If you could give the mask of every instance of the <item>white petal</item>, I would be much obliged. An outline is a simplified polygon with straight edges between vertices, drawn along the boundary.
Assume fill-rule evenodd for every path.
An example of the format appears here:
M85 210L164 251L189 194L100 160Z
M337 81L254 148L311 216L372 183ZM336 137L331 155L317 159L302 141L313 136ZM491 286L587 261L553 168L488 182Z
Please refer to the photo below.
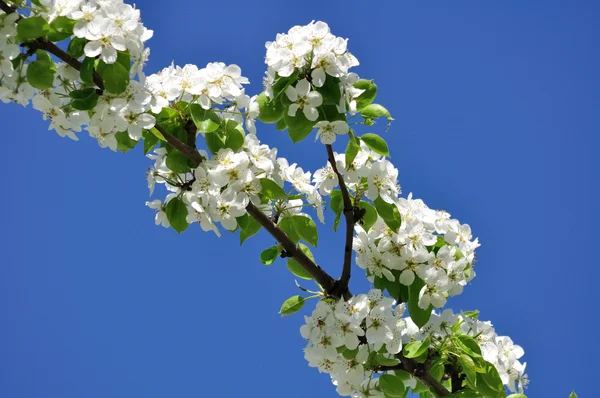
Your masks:
M84 50L86 57L93 58L99 55L102 51L102 46L99 42L95 41L90 41L92 42L89 42L85 45Z
M313 91L307 95L307 99L310 104L314 107L318 107L322 105L323 100L321 94Z
M311 74L312 80L313 85L317 87L321 87L325 84L326 75L323 69L322 68L318 68L313 70Z
M316 108L312 106L306 105L305 105L303 109L303 112L307 119L311 121L314 121L318 119L318 112ZM292 106L294 105L296 104L292 104Z
M300 96L307 96L310 91L310 84L306 79L302 79L297 83L296 88L297 94Z

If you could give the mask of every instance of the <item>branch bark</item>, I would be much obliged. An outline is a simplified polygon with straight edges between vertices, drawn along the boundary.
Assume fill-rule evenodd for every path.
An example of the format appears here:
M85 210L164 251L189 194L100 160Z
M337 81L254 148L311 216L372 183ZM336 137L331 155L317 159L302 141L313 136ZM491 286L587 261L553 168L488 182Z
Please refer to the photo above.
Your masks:
M399 365L391 366L382 366L377 368L376 371L404 370L408 372L432 390L438 397L447 396L451 394L446 387L442 384L430 374L427 363L421 364L409 358L406 358L400 351L396 356L400 361Z
M287 253L302 266L305 270L311 274L317 283L327 292L331 292L334 288L335 284L335 280L298 248L296 244L288 237L286 233L282 230L267 216L250 202L246 208L250 215L260 223L278 242L282 244Z
M347 289L351 274L352 249L353 243L355 218L354 217L354 210L350 196L342 175L338 170L335 159L334 153L331 145L326 145L329 162L338 179L339 184L344 206L343 211L346 224L346 239L344 251L344 258L342 274L338 282L342 290Z

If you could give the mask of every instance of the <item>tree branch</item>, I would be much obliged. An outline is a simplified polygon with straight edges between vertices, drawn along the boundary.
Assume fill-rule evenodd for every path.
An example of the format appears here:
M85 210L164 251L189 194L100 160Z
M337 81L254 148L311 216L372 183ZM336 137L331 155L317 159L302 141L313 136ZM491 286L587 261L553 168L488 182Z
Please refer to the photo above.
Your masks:
M303 253L289 237L261 211L252 204L249 204L246 208L249 214L259 222L276 240L282 244L285 249L306 271L310 273L326 292L330 293L334 291L336 284L335 280ZM187 140L187 144L172 135L159 125L155 126L156 130L162 135L169 144L180 152L190 160L197 166L204 160L195 146L197 128L189 123L186 124ZM33 51L40 49L44 50L54 55L75 69L80 71L82 66L81 62L71 56L54 44L45 38L40 38L21 45ZM101 77L98 73L94 71L93 81L96 86L104 91L104 85ZM7 14L16 11L4 1L0 0L0 8ZM347 288L340 293L347 295Z
M451 394L444 385L443 385L429 373L429 366L431 362L429 359L423 365L411 359L405 357L401 352L395 355L400 361L399 365L389 366L380 366L373 370L378 372L396 370L403 370L408 372L432 390L438 396L446 396Z
M329 275L303 252L297 246L287 235L284 231L279 228L276 224L253 204L249 203L246 208L250 216L257 220L278 242L282 244L285 251L305 269L326 292L331 292L335 286L335 280Z
M354 226L355 222L354 211L349 193L341 173L338 171L333 150L331 145L326 145L329 162L338 179L344 206L343 211L346 223L346 241L344 251L344 257L343 268L341 277L338 281L342 290L348 288L348 284L351 276L351 271L352 251L354 232Z

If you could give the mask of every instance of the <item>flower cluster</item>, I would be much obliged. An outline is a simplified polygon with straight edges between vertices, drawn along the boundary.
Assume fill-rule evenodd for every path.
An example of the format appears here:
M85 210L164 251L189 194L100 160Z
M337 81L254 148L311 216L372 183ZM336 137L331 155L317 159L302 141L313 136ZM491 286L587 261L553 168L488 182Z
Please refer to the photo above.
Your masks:
M89 1L79 0L41 0L39 6L34 5L33 9L36 15L44 17L49 23L58 17L66 17L76 22L73 27L74 36L87 41L84 48L84 52L87 57L93 58L98 57L107 64L116 63L118 52L126 51L133 57L141 57L144 51L144 42L152 37L154 31L146 29L140 21L140 11L120 0Z
M16 43L16 21L19 17L18 13L0 15L0 64L3 72L0 76L0 99L4 102L16 102L25 106L32 100L33 107L43 113L44 120L50 120L50 129L54 129L61 136L77 140L76 133L85 128L101 147L118 150L118 133L123 133L135 142L142 138L142 131L155 126L155 117L149 113L152 96L140 82L132 79L138 76L143 80L142 68L148 56L148 49L144 49L144 42L152 36L152 31L145 28L140 22L138 10L120 0L94 1L72 0L40 1L39 5L32 4L32 16L40 17L50 24L60 17L72 23L72 40L80 40L85 44L81 54L68 54L77 60L85 55L88 59L97 58L106 65L114 64L122 56L121 64L117 67L121 73L118 77L122 87L117 95L113 90L97 91L90 85L83 82L78 71L65 63L59 62L55 64L49 55L42 58L38 54L36 61L30 60L30 53L21 53ZM47 83L33 82L27 72L34 64L39 69L43 67L43 73L52 76Z
M398 213L400 226L398 230L392 230L380 216L367 232L360 224L355 225L356 237L353 243L353 249L357 252L356 262L361 268L366 269L369 280L373 281L377 277L408 286L414 282L417 276L425 283L420 293L419 306L425 310L431 305L440 309L445 303L447 297L462 293L463 288L474 276L473 266L478 240L473 238L469 226L450 218L450 213L429 209L420 199L412 199L412 194L405 199L398 196L401 192L397 179L398 172L391 162L367 148L362 141L360 150L351 164L345 165L345 154L335 155L336 165L353 197L365 197L373 202L379 200ZM315 172L313 179L321 194L329 196L339 182L331 164Z
M266 54L265 61L268 67L264 81L266 94L273 99L281 95L283 101L287 107L286 112L288 116L295 117L300 110L308 121L315 122L319 117L319 110L322 105L332 105L339 114L356 113L357 104L356 100L364 91L353 86L360 79L356 73L349 72L350 68L359 64L358 60L347 50L347 40L333 35L325 21L313 22L304 26L295 26L286 34L278 34L275 41L266 43ZM319 125L322 143L329 144L336 140L334 135L348 133L347 127L332 129L321 129L327 125ZM285 85L285 93L274 93L274 89L283 79L288 79Z
M246 207L250 201L269 215L275 212L281 216L305 214L301 212L306 203L316 209L317 216L322 220L323 214L322 198L315 187L310 184L310 173L306 173L295 164L289 165L285 158L277 158L277 150L260 143L256 135L249 134L245 136L243 148L236 152L229 148L220 149L210 160L203 161L197 168L185 173L178 173L170 169L167 161L169 152L164 148L158 148L147 156L156 161L148 173L148 186L152 195L156 183L165 184L167 190L171 192L166 198L164 204L158 199L145 203L156 211L155 223L166 227L170 226L166 213L166 207L171 199L180 198L187 208L187 223L198 222L204 231L213 231L220 237L219 231L215 223L219 223L227 230L234 231L238 226L237 218L246 214ZM290 200L274 201L263 201L261 179L269 180L281 187L288 182L300 196ZM200 150L201 155L208 159L208 152Z
M380 290L373 289L367 294L356 295L347 301L340 300L336 303L320 300L310 317L305 317L306 324L300 328L301 336L309 341L305 349L305 357L311 367L317 367L319 371L330 374L338 393L343 396L358 396L359 392L374 387L368 382L371 371L375 369L377 359L393 360L395 355L401 351L403 342L411 341L406 334L407 327L406 320L402 318L405 308L402 304L394 307L394 300L384 296Z
M325 83L326 75L339 78L348 73L350 68L359 64L357 59L347 51L347 40L333 35L326 23L320 21L303 26L295 26L290 29L287 34L278 34L275 41L266 43L266 62L269 67L270 73L275 73L283 77L288 77L296 70L300 71L307 70L311 71L312 82L316 87L320 87Z
M356 263L367 271L369 279L382 278L408 286L414 282L417 276L425 283L419 294L419 307L426 309L431 305L437 308L443 307L448 296L461 294L464 286L475 276L472 266L474 260L475 250L479 245L477 238L473 240L468 224L462 225L445 211L437 211L430 209L419 199L412 199L412 194L405 199L400 197L395 205L403 221L399 230L393 231L388 228L383 220L379 219L368 233L359 224L355 228L357 236L354 242L354 249L357 253Z
M374 289L367 294L356 295L347 301L330 302L326 300L320 300L310 317L305 316L305 323L300 330L301 336L309 342L304 350L309 366L318 368L320 372L329 374L340 395L356 398L369 397L385 397L378 384L378 378L373 378L373 374L389 372L391 363L399 363L397 356L407 344L429 340L433 351L443 346L455 346L456 336L464 335L471 336L480 347L482 357L495 367L503 383L511 391L522 391L528 380L524 373L525 365L517 360L525 354L521 347L513 344L509 337L497 335L490 322L479 321L471 315L455 315L450 309L438 314L434 312L428 322L421 329L408 317L404 317L405 304L396 305L393 300L384 296L380 290ZM403 375L406 387L416 388L416 379ZM402 365L391 365L393 369L401 370Z

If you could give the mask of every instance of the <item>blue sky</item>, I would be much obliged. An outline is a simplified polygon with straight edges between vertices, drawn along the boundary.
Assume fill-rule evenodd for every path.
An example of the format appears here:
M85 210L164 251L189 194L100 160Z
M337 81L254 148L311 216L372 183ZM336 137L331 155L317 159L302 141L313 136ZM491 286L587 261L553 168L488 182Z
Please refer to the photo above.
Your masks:
M349 47L362 63L355 71L379 84L379 99L397 119L385 135L405 193L412 192L433 208L445 209L471 227L483 245L478 252L477 276L462 295L448 301L454 310L480 309L482 318L491 320L501 335L508 335L525 348L530 378L529 397L566 397L574 387L583 398L598 393L590 374L597 367L596 320L591 306L599 297L595 226L600 221L596 201L599 168L594 161L599 142L600 77L598 3L546 1L376 2L306 0L301 2L261 1L201 2L186 0L170 3L139 0L145 25L155 30L148 74L174 61L178 64L220 61L239 64L253 84L248 91L258 93L263 72L264 42L295 25L319 19L328 22L336 35L350 37ZM153 225L153 212L143 206L148 197L144 174L148 164L139 148L126 155L103 150L85 136L77 143L58 137L34 110L5 104L0 105L5 155L0 214L0 396L9 398L58 397L276 397L337 396L327 377L308 367L302 356L301 316L281 318L277 313L282 300L298 292L282 261L268 268L259 263L260 251L273 243L264 231L240 249L237 236L226 234L220 239L195 227L182 235ZM325 152L310 140L296 145L267 125L258 130L262 140L280 149L280 154L313 170L325 164ZM339 273L343 237L325 228L321 232L317 261L333 274ZM363 274L355 268L354 292L364 289Z

